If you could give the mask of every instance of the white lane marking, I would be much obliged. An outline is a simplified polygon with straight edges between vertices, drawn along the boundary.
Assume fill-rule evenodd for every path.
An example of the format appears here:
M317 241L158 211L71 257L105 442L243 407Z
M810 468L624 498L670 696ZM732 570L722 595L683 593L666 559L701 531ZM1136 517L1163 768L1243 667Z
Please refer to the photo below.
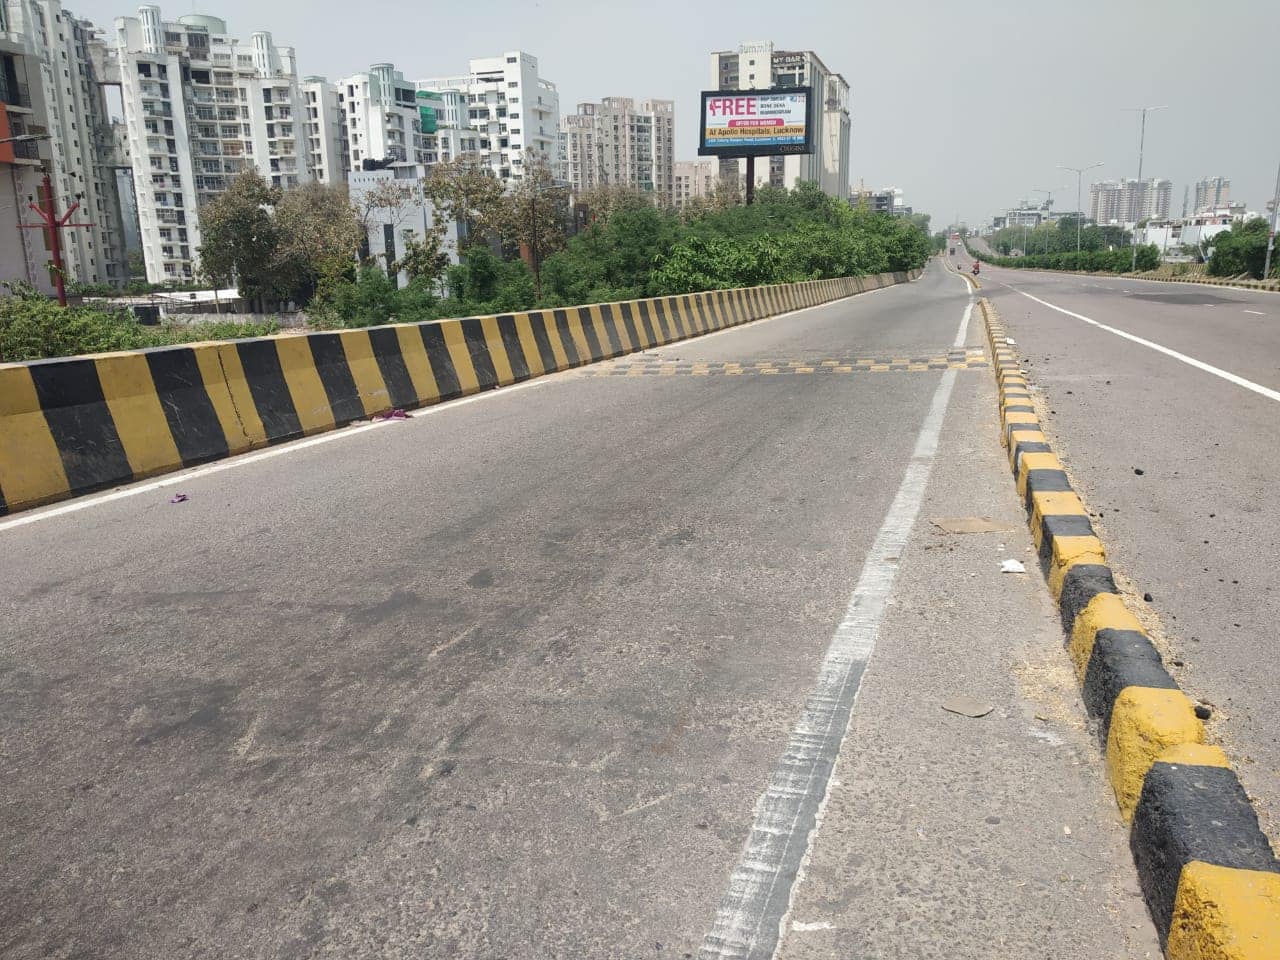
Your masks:
M1245 309L1243 312L1247 314L1251 314L1261 316L1267 316L1264 312L1253 310Z
M0 532L191 481L203 477L352 437L370 430L398 424L402 430L406 421L385 421L353 424L309 438L289 442L254 453L239 455L207 465L168 474L156 480L123 486L108 493L78 498L57 506L25 512L0 522ZM545 385L578 372L581 367L542 376L523 382L409 412L410 421L447 412L467 404L509 395L516 391ZM654 349L685 347L691 342L741 330L760 324L825 307L864 293L845 298L766 317L711 333L699 335ZM894 289L894 285L865 293Z
M1280 402L1280 392L1269 388L1154 342L1100 322L1083 315L1053 304L1006 283L1001 284L1019 294L1058 312L1072 317L1173 358L1202 371L1206 372L1272 400Z
M881 623L903 553L920 508L938 446L939 438L955 380L956 369L943 372L901 483L863 565L860 577L827 649L817 679L788 742L756 805L754 819L712 926L699 951L700 960L761 960L774 957L788 923L794 894L808 859L809 845L820 826L835 765L841 749L864 672L874 650ZM972 291L954 342L964 344L973 306Z

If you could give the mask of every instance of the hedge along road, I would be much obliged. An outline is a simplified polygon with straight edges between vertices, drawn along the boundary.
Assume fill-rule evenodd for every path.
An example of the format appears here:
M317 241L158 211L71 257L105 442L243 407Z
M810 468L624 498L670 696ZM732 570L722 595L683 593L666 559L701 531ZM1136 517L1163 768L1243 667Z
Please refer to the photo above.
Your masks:
M1280 836L1280 676L1273 668L1275 623L1280 622L1280 591L1274 571L1280 566L1280 521L1271 506L1280 495L1276 426L1280 405L1280 295L1190 284L1158 283L983 267L983 292L996 304L1035 383L1045 391L1044 422L1079 491L1098 516L1115 567L1133 579L1162 623L1164 660L1184 691L1213 705L1208 734L1226 747L1275 847Z
M782 951L835 956L838 949L988 957L993 942L1025 954L1052 937L1066 957L1152 950L1119 825L1083 722L1051 608L1038 577L999 574L1002 557L1031 555L992 422L991 374L951 355L982 344L961 283L933 265L921 281L665 348L653 373L574 371L519 389L268 457L2 530L4 807L0 953L19 957L81 952L102 956L517 956L759 956ZM773 897L736 901L758 803L797 737L852 617L869 662L847 737L837 709L804 785L787 854L769 859ZM942 535L927 519L964 513L994 518L992 534ZM993 711L975 720L940 709L956 693L987 699ZM803 827L825 809L812 846Z

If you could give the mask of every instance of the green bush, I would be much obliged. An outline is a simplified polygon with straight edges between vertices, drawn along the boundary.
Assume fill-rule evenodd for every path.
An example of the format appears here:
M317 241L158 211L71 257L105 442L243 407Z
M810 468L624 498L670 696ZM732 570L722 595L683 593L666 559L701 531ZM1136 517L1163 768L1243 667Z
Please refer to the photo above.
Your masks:
M1212 239L1213 251L1208 262L1207 272L1212 276L1231 277L1247 274L1255 279L1262 279L1269 233L1268 220L1258 218L1250 221L1234 223L1230 231L1217 234Z
M976 249L972 251L980 260L1002 267L1029 269L1045 269L1069 271L1126 273L1131 271L1134 254L1130 247L1109 250L1102 249L1034 254L1018 257L991 256ZM1153 270L1160 265L1159 248L1152 244L1138 246L1136 264L1139 271Z
M0 297L0 362L27 361L202 341L264 336L278 331L277 322L237 323L218 321L156 327L141 326L128 311L110 311L87 306L62 308L46 297Z

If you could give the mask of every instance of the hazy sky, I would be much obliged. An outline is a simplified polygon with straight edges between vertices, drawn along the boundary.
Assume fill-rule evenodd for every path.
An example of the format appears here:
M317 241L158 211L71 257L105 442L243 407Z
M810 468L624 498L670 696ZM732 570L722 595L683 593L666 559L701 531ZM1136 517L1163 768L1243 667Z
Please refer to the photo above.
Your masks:
M419 4L381 0L339 4L326 0L208 0L160 3L167 20L195 11L223 17L236 37L266 28L279 44L296 47L301 73L338 77L389 60L411 80L465 71L467 59L520 48L538 56L543 77L558 84L562 112L572 112L577 102L612 95L676 100L678 160L696 156L698 92L709 84L709 51L736 48L740 41L769 39L782 48L811 49L851 84L852 178L873 187L899 186L911 205L943 224L956 216L979 223L1038 188L1052 189L1059 209L1074 209L1075 177L1055 166L1106 162L1091 178L1137 176L1138 118L1123 107L1168 104L1148 119L1144 174L1174 180L1173 214L1180 212L1184 186L1203 176L1224 175L1232 180L1232 196L1260 210L1272 194L1280 155L1280 101L1275 80L1280 62L1279 0L1083 0L1050 4L1039 0L987 0L846 2L842 0L702 2L691 0L585 3L566 0L496 0ZM114 0L64 0L69 9L104 26L137 8Z

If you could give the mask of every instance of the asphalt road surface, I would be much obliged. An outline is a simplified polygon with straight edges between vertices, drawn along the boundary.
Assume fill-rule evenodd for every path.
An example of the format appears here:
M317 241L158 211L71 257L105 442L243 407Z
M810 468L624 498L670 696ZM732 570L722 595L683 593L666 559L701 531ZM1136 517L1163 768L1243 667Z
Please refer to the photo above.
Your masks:
M935 261L920 281L423 412L408 421L356 428L190 473L177 486L136 485L120 496L0 522L0 954L6 958L347 957L1142 957L1159 955L1118 821L998 439L992 373L977 363L984 338L963 283ZM1266 497L1221 510L1215 541L1265 509ZM1216 462L1252 474L1264 469L1254 441ZM942 360L934 369L856 369L859 360ZM1236 557L1231 575L1264 594L1257 558ZM1249 420L1239 413L1212 421L1245 443ZM987 532L955 533L945 518L985 519ZM942 709L957 696L977 701L976 718ZM1000 574L1007 557L1027 560L1030 574ZM1157 489L1165 459L1151 456L1148 489Z
M1154 626L1171 672L1187 692L1213 706L1209 734L1227 749L1274 845L1280 840L1280 676L1276 652L1276 626L1280 621L1280 478L1277 427L1280 419L1280 294L1203 285L1152 282L984 267L982 292L997 306L1043 399L1046 427L1076 486L1101 527L1115 566L1133 581L1137 594L1149 593Z

